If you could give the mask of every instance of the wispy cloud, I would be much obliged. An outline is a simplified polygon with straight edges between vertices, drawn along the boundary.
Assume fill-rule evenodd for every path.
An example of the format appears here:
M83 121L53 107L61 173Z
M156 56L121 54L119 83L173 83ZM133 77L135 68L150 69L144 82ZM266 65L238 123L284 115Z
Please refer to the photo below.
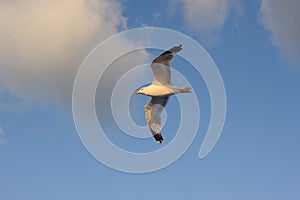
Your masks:
M33 98L54 97L60 100L71 100L71 95L73 83L76 72L87 53L101 41L123 29L126 29L126 19L122 15L122 8L120 4L114 1L106 0L62 0L58 1L46 0L38 1L0 1L0 25L1 29L0 34L0 83L12 93L23 98ZM121 45L130 45L130 41L124 41ZM112 47L111 51L119 46L117 45Z
M232 9L238 16L242 16L244 13L244 9L242 5L242 2L239 0L230 0L229 3L229 4Z
M228 16L229 10L229 4L227 0L197 0L190 1L178 0L170 0L171 8L173 3L177 7L183 11L184 19L187 25L187 28L194 32L201 34L206 39L210 39L217 36L215 32L222 27L224 23ZM171 9L173 13L175 9ZM179 3L182 6L178 6Z
M0 146L6 144L9 140L6 136L5 138L5 133L1 127L0 128Z
M262 24L270 33L270 39L273 45L281 49L282 55L284 59L288 60L291 64L295 65L300 66L300 59L299 55L300 49L300 42L299 38L300 34L300 14L299 10L300 6L300 1L296 0L288 0L284 1L278 0L262 0L260 11L260 20Z

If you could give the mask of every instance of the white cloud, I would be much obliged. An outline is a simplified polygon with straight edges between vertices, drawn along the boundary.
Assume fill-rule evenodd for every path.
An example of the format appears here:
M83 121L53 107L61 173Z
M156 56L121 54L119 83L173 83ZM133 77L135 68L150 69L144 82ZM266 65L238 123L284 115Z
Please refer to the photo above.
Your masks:
M62 0L58 1L48 0L33 1L17 0L12 1L0 1L0 25L1 29L0 34L0 84L4 84L6 89L15 94L23 98L39 98L45 96L53 97L63 100L70 100L73 82L76 72L82 61L89 51L97 44L111 35L116 33L121 29L126 29L126 20L122 15L122 10L120 5L114 1L106 0ZM129 41L125 41L122 45L130 45Z
M184 18L188 28L192 31L201 34L206 37L210 37L214 34L216 30L222 27L228 15L229 11L229 5L227 0L193 0L188 1L180 0L171 0L170 2L175 5L179 2L182 6ZM171 9L174 13L174 9Z
M0 138L0 146L6 144L9 140L5 138Z
M240 0L230 0L229 3L229 4L232 9L238 16L242 16L244 14L244 10L242 4Z
M4 137L5 133L1 127L0 128L0 146L7 143L9 140L8 138Z
M300 0L284 0L286 1L278 0L262 0L260 11L261 13L261 22L266 29L270 31L271 34L270 39L273 45L280 48L282 53L283 58L287 59L291 64L300 65L300 58L299 54L300 50L300 20L300 14L299 10L300 6Z

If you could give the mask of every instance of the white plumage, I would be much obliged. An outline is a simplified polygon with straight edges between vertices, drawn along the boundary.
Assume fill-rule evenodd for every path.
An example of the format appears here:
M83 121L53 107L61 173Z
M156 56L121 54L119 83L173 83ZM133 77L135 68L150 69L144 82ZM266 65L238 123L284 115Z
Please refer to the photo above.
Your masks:
M161 115L163 108L166 104L169 98L169 96L178 93L184 93L191 92L191 87L179 87L172 85L171 80L171 62L174 58L177 52L182 51L182 44L176 46L166 51L157 57L152 61L151 66L153 73L153 79L152 84L146 87L141 88L139 91L135 92L135 94L141 94L153 97L145 106L145 113L146 121L149 127L151 132L155 139L158 143L162 143L163 138L160 132L162 128L161 125Z

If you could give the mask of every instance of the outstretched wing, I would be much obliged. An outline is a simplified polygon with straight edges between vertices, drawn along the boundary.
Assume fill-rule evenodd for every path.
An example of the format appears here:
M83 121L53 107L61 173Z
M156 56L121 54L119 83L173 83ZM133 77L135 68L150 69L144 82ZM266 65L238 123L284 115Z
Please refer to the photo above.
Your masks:
M163 108L166 104L168 100L169 96L159 96L157 97L152 97L152 98L145 106L145 113L146 121L152 134L156 140L160 143L161 143L163 139L161 133L160 135L161 128L162 130L161 123L161 115Z
M153 81L152 83L156 84L167 85L171 85L171 62L174 58L177 52L181 51L182 50L182 46L181 44L179 45L174 47L166 51L157 57L152 61L151 66L153 73L154 76Z

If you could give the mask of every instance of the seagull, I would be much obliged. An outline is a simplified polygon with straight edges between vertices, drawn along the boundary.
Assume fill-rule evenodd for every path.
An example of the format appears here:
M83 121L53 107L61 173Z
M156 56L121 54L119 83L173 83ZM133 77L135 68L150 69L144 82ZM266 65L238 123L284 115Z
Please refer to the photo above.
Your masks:
M169 97L174 94L181 93L191 93L191 87L180 87L174 86L171 82L171 62L174 58L177 52L182 51L182 45L180 44L166 51L157 57L152 61L151 66L153 74L153 80L151 84L147 87L143 87L139 90L133 93L136 94L141 94L152 97L150 101L146 104L144 108L146 121L152 134L154 138L159 144L163 142L163 137L161 134L162 125L161 127L161 114L168 101Z

